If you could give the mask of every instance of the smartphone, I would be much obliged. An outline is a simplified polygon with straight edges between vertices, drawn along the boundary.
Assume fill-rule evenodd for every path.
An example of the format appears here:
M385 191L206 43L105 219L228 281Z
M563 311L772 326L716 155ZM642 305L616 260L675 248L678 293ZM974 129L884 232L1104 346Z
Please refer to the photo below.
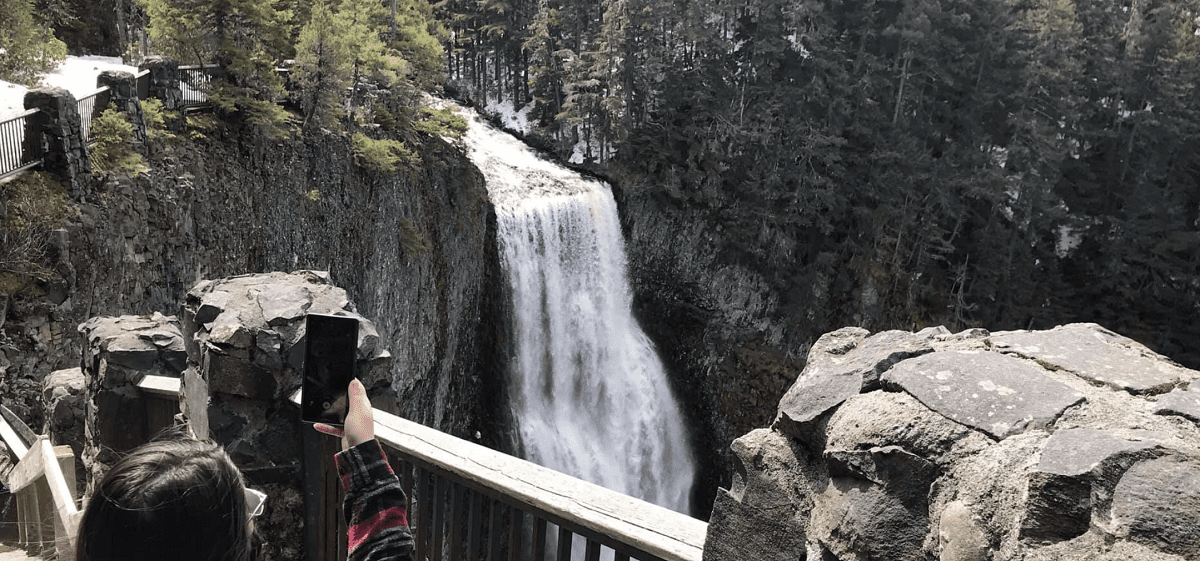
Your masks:
M306 336L301 403L302 421L342 425L348 410L348 385L356 376L356 364L359 321L356 317L337 316L321 314L307 314L306 319Z

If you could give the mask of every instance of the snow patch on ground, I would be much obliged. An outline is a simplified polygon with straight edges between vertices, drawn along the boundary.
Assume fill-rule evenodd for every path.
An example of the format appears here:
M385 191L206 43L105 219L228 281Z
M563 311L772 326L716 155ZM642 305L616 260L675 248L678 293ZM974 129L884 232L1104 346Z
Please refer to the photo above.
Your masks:
M119 70L135 74L139 71L136 67L125 65L119 57L87 56L69 56L54 70L42 77L40 85L64 88L71 92L77 99L96 91L96 77L105 70ZM29 90L24 86L0 80L0 121L24 112L24 96Z
M486 113L496 115L500 118L503 128L520 132L522 134L528 134L531 129L529 121L529 115L533 108L533 103L531 102L519 109L515 108L511 100L497 101L489 101L485 111Z

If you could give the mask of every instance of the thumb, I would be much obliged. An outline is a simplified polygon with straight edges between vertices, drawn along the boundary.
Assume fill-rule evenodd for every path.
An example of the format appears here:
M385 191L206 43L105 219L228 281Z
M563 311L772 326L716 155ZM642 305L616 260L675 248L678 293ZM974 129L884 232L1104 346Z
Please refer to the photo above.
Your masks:
M370 409L370 403L364 386L360 380L356 378L349 383L348 389L349 399L351 403L351 409L358 408Z

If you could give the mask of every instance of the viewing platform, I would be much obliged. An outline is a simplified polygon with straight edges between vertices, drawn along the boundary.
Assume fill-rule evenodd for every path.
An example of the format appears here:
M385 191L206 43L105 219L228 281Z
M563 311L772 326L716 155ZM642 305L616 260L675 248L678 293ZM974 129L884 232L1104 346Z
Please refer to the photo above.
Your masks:
M707 523L487 448L375 409L375 434L389 455L409 498L410 525L417 545L417 559L570 560L580 550L586 561L597 561L607 549L616 561L701 561ZM29 442L20 435L31 431L0 416L0 435L9 449L21 454L9 482L18 498L18 524L21 529L21 545L32 550L56 549L59 558L72 558L81 506L74 484L74 458L67 446L52 446L44 436ZM328 456L338 449L338 439L314 433L304 453L316 456L304 473L305 488L315 500L307 504L309 559L336 560L346 558L346 529L340 513L342 492ZM137 385L149 409L177 404L181 395L180 378L147 375ZM0 561L16 561L30 558L23 550L0 553ZM299 392L291 400L298 405Z

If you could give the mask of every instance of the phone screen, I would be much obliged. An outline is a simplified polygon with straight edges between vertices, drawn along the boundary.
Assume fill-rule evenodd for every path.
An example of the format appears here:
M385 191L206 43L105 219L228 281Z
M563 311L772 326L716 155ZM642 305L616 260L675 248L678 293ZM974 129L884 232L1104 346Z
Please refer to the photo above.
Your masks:
M307 314L306 319L306 338L303 387L301 402L302 421L343 424L347 411L347 391L350 381L356 377L356 360L359 322L357 318L319 314Z

